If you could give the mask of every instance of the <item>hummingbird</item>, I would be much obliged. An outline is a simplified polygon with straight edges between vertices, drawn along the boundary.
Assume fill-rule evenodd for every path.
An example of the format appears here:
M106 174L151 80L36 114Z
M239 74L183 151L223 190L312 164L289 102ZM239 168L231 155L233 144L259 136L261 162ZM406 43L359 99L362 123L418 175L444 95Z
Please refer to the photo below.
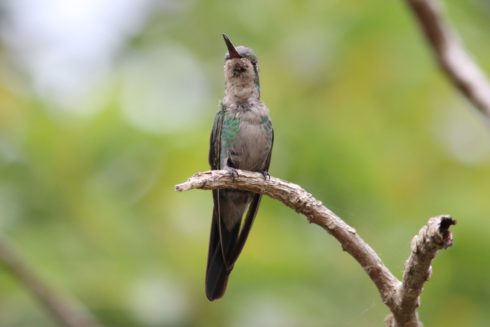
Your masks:
M222 34L227 48L224 65L225 94L215 118L210 139L209 164L213 170L226 169L235 177L237 169L260 172L267 178L270 164L274 135L268 109L260 99L259 68L257 58L253 50L243 46L235 47L227 36ZM261 201L261 195L245 191L230 189L213 190L213 209L205 283L206 296L211 301L221 298L226 290L228 278L239 255L245 244Z

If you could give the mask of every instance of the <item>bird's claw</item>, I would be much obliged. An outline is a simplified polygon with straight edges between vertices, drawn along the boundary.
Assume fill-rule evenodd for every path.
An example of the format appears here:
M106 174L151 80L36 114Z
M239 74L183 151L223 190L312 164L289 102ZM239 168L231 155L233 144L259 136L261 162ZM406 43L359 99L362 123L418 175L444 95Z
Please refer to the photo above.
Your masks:
M271 177L269 173L270 172L263 170L265 171L261 171L261 173L266 181L271 179L269 178Z
M232 178L233 181L237 181L236 180L239 176L239 175L236 169L231 167L227 167L226 170L228 170L229 173Z

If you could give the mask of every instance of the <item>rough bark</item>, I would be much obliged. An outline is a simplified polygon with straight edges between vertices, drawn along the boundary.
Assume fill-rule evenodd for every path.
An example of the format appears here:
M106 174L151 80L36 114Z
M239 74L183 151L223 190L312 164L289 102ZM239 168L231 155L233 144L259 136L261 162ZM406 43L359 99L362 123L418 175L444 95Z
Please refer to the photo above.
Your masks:
M448 228L456 222L450 217L446 215L431 218L413 239L411 253L406 265L402 281L398 280L384 264L377 254L359 235L355 229L347 224L338 216L298 185L273 177L265 179L263 175L259 173L237 170L237 174L233 176L226 170L201 172L194 175L185 182L176 186L176 190L180 192L196 189L203 189L207 190L225 188L231 188L249 191L268 195L305 216L309 222L320 226L337 239L343 249L357 261L368 275L379 291L382 300L390 310L392 314L385 320L388 326L395 327L422 326L417 314L418 301L423 285L430 275L431 263L438 250L448 248L452 243L452 236Z

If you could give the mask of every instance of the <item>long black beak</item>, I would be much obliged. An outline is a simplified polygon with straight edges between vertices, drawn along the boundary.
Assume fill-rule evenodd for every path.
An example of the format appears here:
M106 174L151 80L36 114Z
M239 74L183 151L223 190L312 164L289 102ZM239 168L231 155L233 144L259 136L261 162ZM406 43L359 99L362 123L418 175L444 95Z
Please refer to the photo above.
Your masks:
M243 57L237 52L237 51L228 37L224 34L223 33L223 37L225 42L228 49L229 57L230 59L241 58Z

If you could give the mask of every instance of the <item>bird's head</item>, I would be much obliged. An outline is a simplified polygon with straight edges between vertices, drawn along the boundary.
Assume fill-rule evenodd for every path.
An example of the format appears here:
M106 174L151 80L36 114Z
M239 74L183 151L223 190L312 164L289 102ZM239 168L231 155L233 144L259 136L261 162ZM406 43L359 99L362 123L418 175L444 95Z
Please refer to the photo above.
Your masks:
M250 97L254 97L258 98L260 96L259 71L257 58L253 50L244 46L240 46L234 47L232 43L227 36L223 34L224 39L228 50L225 56L225 64L224 70L226 91L227 95L240 99L240 98L244 99Z

